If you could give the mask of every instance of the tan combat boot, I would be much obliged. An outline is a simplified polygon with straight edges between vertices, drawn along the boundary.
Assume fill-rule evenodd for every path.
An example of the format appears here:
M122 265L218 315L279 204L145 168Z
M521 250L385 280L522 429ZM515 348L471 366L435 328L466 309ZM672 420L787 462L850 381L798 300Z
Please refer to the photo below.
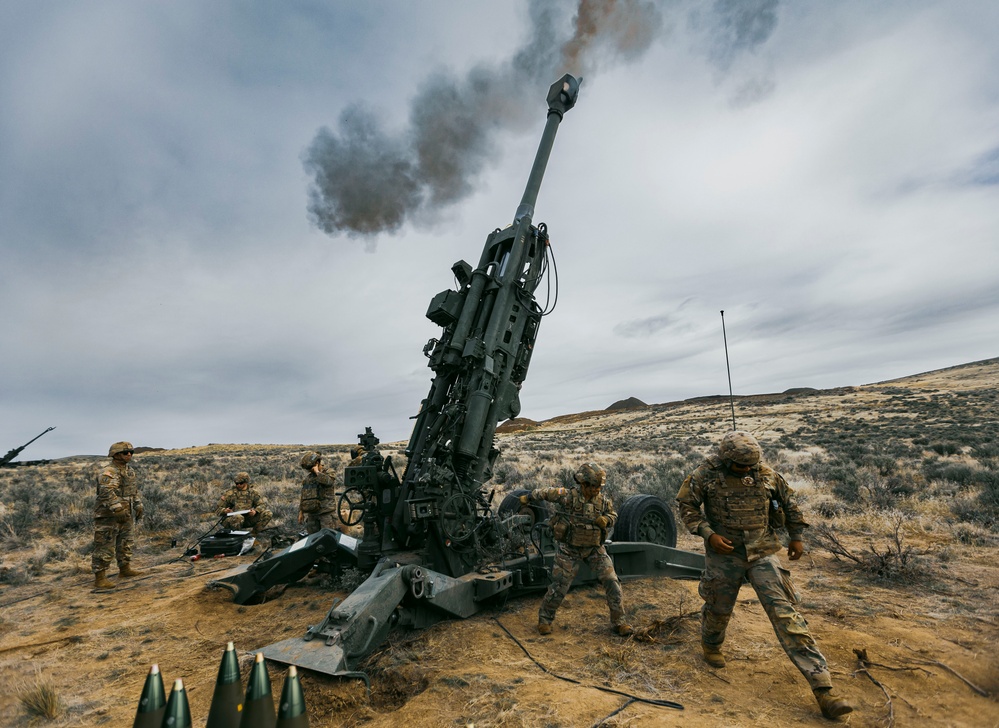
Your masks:
M145 574L145 572L139 571L131 568L130 563L124 563L120 565L118 576L124 578L141 576Z
M634 630L632 626L626 623L619 623L613 627L616 634L622 636L629 636L634 634Z
M544 635L550 635L552 632L552 625L549 623L539 622L538 626L538 630L539 634Z
M112 589L116 587L116 583L109 581L106 577L106 570L95 572L95 580L94 585L95 589Z
M828 719L836 719L853 711L853 707L846 699L832 695L831 688L820 688L813 691L821 710L823 716Z
M724 668L726 665L726 661L724 656L720 650L720 646L702 643L704 661L711 666L717 668Z

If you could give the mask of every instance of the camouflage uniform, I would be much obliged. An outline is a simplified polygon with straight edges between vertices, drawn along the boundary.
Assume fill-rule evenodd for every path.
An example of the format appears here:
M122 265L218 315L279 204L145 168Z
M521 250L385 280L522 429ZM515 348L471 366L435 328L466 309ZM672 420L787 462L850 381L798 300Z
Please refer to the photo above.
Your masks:
M702 608L702 639L706 652L721 646L742 582L747 579L752 584L784 650L814 690L832 687L826 661L810 634L806 621L794 608L800 601L789 571L783 568L776 554L781 547L774 527L786 526L791 542L799 541L807 525L794 499L794 493L781 475L757 459L746 475L735 475L728 469L732 462L712 454L684 481L676 497L683 523L691 533L705 539L706 567L698 590L705 603ZM729 540L735 548L730 554L717 553L708 543L713 533Z
M607 532L612 529L617 517L610 498L600 493L590 500L585 499L579 488L545 488L532 491L530 500L544 500L556 504L556 512L551 522L556 542L556 553L549 586L539 608L539 625L550 625L576 576L581 562L587 565L603 585L612 623L616 630L626 626L622 590L611 559L603 545ZM601 517L605 520L602 528L593 522Z
M99 473L97 480L96 497L94 512L94 550L92 556L92 569L95 574L105 571L114 559L120 568L127 570L132 558L134 538L133 533L133 519L142 519L143 508L135 471L129 464L115 459ZM119 453L132 452L131 443L119 442L111 446L109 456L114 457Z
M336 529L339 519L336 510L336 482L331 476L324 472L317 473L310 471L304 479L302 483L300 510L303 513L307 532L311 534L316 532L323 528Z
M268 508L267 500L249 483L249 475L245 473L238 473L234 480L238 484L247 483L247 488L241 489L235 485L222 494L219 500L215 514L219 516L225 515L226 509L237 511L255 509L256 515L246 514L227 517L222 524L228 529L250 529L255 536L265 528L272 518L272 513Z

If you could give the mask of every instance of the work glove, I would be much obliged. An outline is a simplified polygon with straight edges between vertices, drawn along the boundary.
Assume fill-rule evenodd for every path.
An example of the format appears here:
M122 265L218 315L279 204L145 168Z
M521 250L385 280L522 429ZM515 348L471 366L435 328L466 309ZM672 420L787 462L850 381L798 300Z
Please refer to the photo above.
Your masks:
M530 501L530 496L526 494L519 496L519 500L522 505L528 505Z
M594 521L594 525L601 529L606 529L609 523L609 519L605 516L602 515L597 517Z
M115 520L119 523L126 523L130 521L131 515L128 510L122 510L115 513Z
M135 515L136 521L142 521L144 514L144 509L142 504L135 504Z

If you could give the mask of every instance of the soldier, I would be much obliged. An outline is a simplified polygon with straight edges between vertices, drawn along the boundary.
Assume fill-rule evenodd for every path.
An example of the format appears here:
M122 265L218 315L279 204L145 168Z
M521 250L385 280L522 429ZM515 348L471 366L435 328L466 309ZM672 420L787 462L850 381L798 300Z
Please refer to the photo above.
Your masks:
M621 586L610 558L603 544L617 517L611 499L601 493L606 476L604 469L593 463L583 463L573 476L578 488L549 488L537 489L520 497L521 504L527 505L531 500L556 503L556 512L550 521L556 543L556 552L549 587L540 605L538 630L541 635L551 634L555 613L565 597L577 573L581 562L585 562L603 584L609 609L612 627L617 634L626 635L633 633L631 626L626 623Z
M139 576L144 573L130 567L133 545L133 519L140 522L144 513L135 471L130 465L134 451L130 442L115 442L108 450L113 462L99 472L94 517L94 550L92 556L92 569L95 575L95 588L103 589L114 588L117 584L106 579L106 571L112 560L116 558L120 578Z
M307 533L312 534L323 528L335 529L339 519L336 515L335 493L336 481L325 472L321 453L313 452L303 456L299 465L308 472L302 483L302 487L298 523L305 522Z
M705 540L706 567L698 588L703 599L701 636L704 659L712 667L723 668L726 660L720 650L743 579L752 584L785 652L810 685L824 717L834 719L851 712L854 708L849 702L832 694L829 669L808 629L806 621L794 608L799 599L789 571L782 567L776 553L780 548L775 528L786 527L789 537L788 558L797 561L805 549L800 535L807 526L792 490L781 475L761 461L762 451L756 439L746 432L736 431L724 435L715 455L709 456L683 483L676 497L681 517L688 530Z
M363 459L366 452L365 448L361 445L358 445L351 448L349 452L350 459L349 466L359 466L363 464Z
M272 514L268 507L267 501L255 488L250 486L250 475L246 472L239 472L234 478L234 486L223 493L218 503L216 515L221 516L236 511L249 511L248 513L227 517L222 524L227 528L232 529L250 528L252 535L256 536L265 528L272 518Z

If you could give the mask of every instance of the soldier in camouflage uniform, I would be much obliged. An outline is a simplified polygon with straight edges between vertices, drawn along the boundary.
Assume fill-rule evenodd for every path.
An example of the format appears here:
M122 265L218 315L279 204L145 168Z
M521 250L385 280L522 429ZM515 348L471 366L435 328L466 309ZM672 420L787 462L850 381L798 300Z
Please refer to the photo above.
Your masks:
M854 709L846 700L832 695L830 675L827 664L810 633L806 621L795 608L799 598L789 571L783 568L776 554L781 549L775 528L786 527L789 538L787 554L790 560L798 560L803 552L802 532L808 526L795 500L793 491L781 475L761 461L762 451L756 439L747 432L735 431L724 436L715 455L709 456L683 483L676 497L682 519L689 532L705 539L706 567L699 586L699 593L703 599L701 639L705 662L714 667L725 667L725 659L720 650L741 585L745 579L752 584L785 652L807 680L825 717L832 719L849 713Z
M130 442L116 442L108 449L112 462L99 473L98 477L94 516L94 550L92 556L92 569L95 575L95 588L105 589L117 586L106 578L106 572L112 560L117 560L120 578L139 576L144 573L131 568L133 541L133 519L140 522L144 514L135 471L130 465L134 450Z
M234 478L234 486L223 493L218 503L216 515L221 516L236 511L249 511L249 513L227 517L222 524L227 528L232 529L250 529L254 536L264 529L272 518L272 514L268 507L267 501L254 487L250 486L250 478L248 472L239 472Z
M519 497L522 504L542 500L554 503L556 511L550 520L556 544L556 552L549 587L539 609L538 632L544 635L550 634L555 615L578 572L581 562L586 563L604 586L613 629L620 635L632 634L633 629L626 623L621 586L610 558L603 544L617 517L611 499L601 493L606 476L604 469L593 463L584 463L573 476L579 488L541 488Z
M318 532L322 528L335 529L339 520L336 510L336 481L325 470L320 452L313 452L303 456L299 465L308 472L302 483L302 487L298 523L305 522L307 532L310 534Z

